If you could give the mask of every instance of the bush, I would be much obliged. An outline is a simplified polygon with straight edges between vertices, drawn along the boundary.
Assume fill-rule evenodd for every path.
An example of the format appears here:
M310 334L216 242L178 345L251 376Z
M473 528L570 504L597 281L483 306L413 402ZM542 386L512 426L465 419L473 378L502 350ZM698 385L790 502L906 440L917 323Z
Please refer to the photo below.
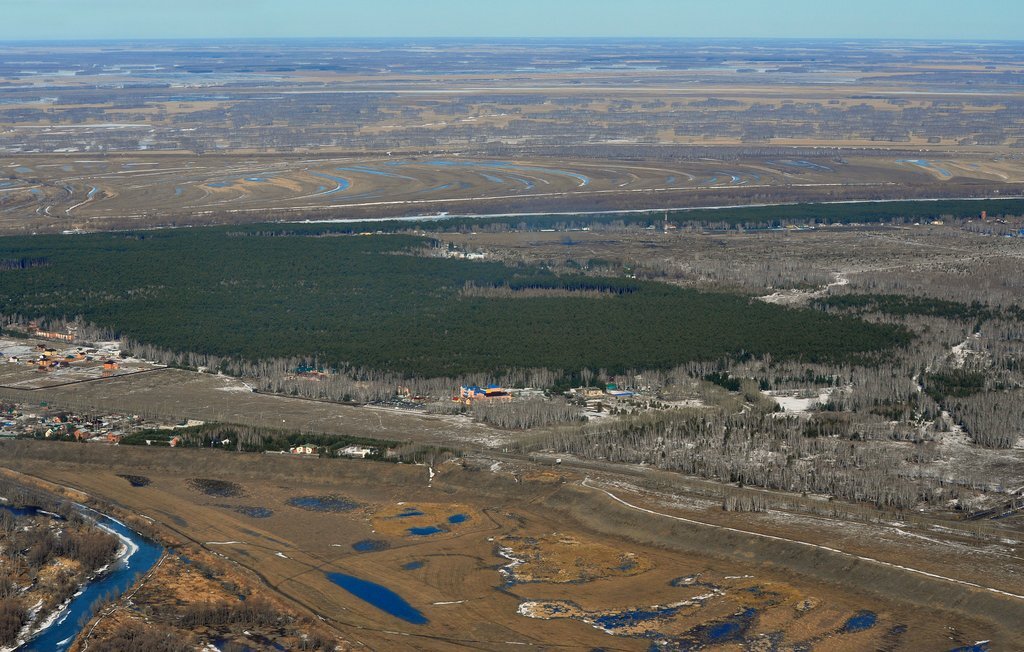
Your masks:
M101 648L106 652L190 652L195 649L194 643L184 636L169 628L130 621L118 626L102 644Z
M234 604L230 604L226 602L195 604L188 606L182 615L180 623L184 627L192 629L199 627L222 627L226 625L241 625L247 627L260 627L280 624L282 617L270 603L257 597L253 597L246 601Z
M26 619L27 612L23 604L18 600L14 598L0 599L0 645L8 646L14 643Z

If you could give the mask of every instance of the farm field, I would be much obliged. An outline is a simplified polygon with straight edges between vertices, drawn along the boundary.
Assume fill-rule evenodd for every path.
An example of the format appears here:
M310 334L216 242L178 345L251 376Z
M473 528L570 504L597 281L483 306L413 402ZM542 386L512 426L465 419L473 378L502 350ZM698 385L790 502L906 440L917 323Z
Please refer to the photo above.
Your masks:
M861 562L850 564L825 552L811 565L786 551L788 544L757 540L624 507L599 489L605 487L632 503L698 519L718 519L713 508L658 504L656 496L569 471L469 462L439 464L431 478L426 466L286 459L254 455L216 461L203 452L108 449L101 470L92 451L71 465L49 444L19 444L16 469L96 495L149 518L183 542L182 552L196 545L258 572L266 583L296 605L322 617L355 644L392 649L508 649L567 640L574 646L643 650L653 642L699 645L803 644L849 650L886 645L896 649L949 649L1018 635L1020 601L970 589L950 585ZM360 579L385 586L390 593L360 599ZM879 541L871 554L899 555L900 543ZM869 539L850 532L837 547L863 547ZM116 474L128 472L149 479L145 486L134 487ZM943 604L961 611L952 628ZM732 547L710 544L714 537L728 536ZM935 562L956 550L938 547Z

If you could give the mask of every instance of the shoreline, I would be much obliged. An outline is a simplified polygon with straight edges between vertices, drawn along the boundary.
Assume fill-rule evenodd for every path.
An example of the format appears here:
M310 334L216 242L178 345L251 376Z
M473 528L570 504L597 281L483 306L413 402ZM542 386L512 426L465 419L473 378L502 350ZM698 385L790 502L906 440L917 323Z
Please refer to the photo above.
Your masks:
M130 560L140 550L140 546L129 537L102 523L99 519L106 518L130 531L128 526L114 518L80 503L74 503L74 507L81 512L90 512L91 525L116 537L119 541L120 545L115 555L104 565L89 572L77 586L76 592L40 619L42 612L42 598L30 611L30 617L22 627L12 647L0 646L0 652L13 652L31 644L55 625L62 625L71 614L70 609L76 600L82 596L90 586L117 571L130 569ZM61 646L71 643L83 630L79 631L57 644ZM59 519L57 514L37 508L36 513ZM0 497L0 506L9 506L10 502L6 497Z

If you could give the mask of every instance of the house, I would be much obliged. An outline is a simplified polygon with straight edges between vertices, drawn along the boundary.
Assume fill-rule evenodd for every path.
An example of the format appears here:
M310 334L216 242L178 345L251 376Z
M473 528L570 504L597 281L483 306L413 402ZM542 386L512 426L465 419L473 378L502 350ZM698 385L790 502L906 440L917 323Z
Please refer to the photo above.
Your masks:
M74 337L73 335L61 333L38 330L34 333L36 337L40 337L48 339L53 339L67 341L73 341Z
M578 388L574 388L570 390L570 395L582 397L585 399L589 399L602 397L604 393L601 389L594 387L580 387Z
M293 447L289 449L289 452L295 455L319 455L319 447L311 444L306 444Z
M173 447L177 447L181 445L182 440L180 436L173 436L169 441L169 446L173 448Z
M627 398L634 397L635 393L631 391L625 390L608 390L608 395L617 398Z
M373 449L365 446L350 445L338 450L337 455L342 457L357 458L364 459L373 452Z
M460 386L460 394L457 400L462 401L468 404L476 400L494 400L507 401L512 399L512 396L503 388L497 385L490 385L486 387L472 386Z
M119 369L119 365L116 361L112 360L107 360L103 362L103 369L110 371Z

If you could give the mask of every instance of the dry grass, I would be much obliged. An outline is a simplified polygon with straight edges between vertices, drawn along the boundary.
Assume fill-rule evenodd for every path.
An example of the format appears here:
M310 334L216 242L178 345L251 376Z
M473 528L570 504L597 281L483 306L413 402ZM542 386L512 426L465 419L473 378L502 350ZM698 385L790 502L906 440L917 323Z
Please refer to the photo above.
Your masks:
M461 647L506 648L506 641L539 644L570 641L576 646L643 650L649 643L641 639L607 634L576 618L531 619L516 614L521 601L568 600L590 615L682 602L713 591L706 586L670 581L687 576L719 588L720 594L655 626L666 634L677 635L751 607L761 610L750 637L782 630L788 643L822 635L831 649L861 649L883 645L887 631L900 623L910 626L899 642L913 649L946 649L947 624L954 623L957 639L967 642L1000 636L998 626L968 615L918 609L908 602L916 594L900 592L900 577L888 576L892 590L870 593L856 573L820 558L811 566L780 550L738 544L734 537L719 538L719 545L705 547L704 537L691 528L669 528L664 520L620 511L598 493L575 486L580 477L561 472L558 484L529 479L531 474L511 475L445 465L431 482L425 468L354 461L299 461L270 456L214 454L204 451L154 451L114 447L93 463L91 454L77 462L45 462L48 449L41 445L19 445L17 468L107 498L154 519L168 535L236 563L243 574L255 573L277 594L299 608L321 615L336 631L374 647L392 649L451 649ZM379 582L402 596L430 620L427 625L411 626L349 595L327 580L324 572L342 572ZM185 478L196 475L238 483L247 494L242 502L274 509L271 518L252 519L221 506L232 500L205 496L189 489ZM455 512L471 516L446 534L412 537L405 534L406 522L394 516L413 506L424 513L422 523L435 524ZM291 496L336 494L347 496L363 507L342 513L314 513L287 505ZM512 543L538 560L526 567L535 582L507 586L498 568L510 562L497 553ZM858 634L840 634L835 630L864 607L878 613L878 626ZM387 541L387 550L358 553L351 545L366 538ZM141 472L151 478L149 486L133 488L116 473ZM842 589L821 578L832 572L847 578ZM625 571L622 559L631 554L636 565ZM806 612L797 608L805 600L816 607ZM180 588L185 592L195 578L185 578ZM405 570L410 562L421 562L420 568ZM725 520L743 517L719 512Z

